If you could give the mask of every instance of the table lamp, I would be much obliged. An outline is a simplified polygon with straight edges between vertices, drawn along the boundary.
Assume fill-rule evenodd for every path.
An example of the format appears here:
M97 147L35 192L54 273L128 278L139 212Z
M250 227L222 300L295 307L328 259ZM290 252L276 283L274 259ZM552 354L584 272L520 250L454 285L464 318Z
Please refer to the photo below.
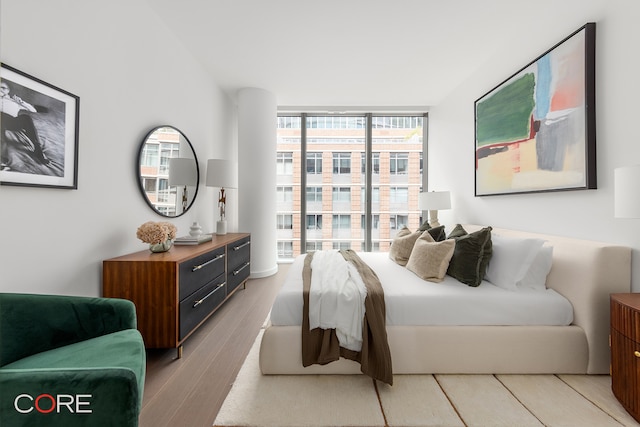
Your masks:
M450 191L432 191L430 192L423 192L419 194L418 204L420 210L429 210L429 225L432 227L437 227L440 225L438 221L438 210L451 209Z
M169 187L174 186L178 187L183 186L182 197L182 210L180 214L184 213L187 209L188 205L188 193L187 186L197 186L197 174L194 159L190 158L169 158L169 174L168 183Z
M218 159L209 159L207 163L206 186L220 188L218 202L220 218L216 225L216 234L223 235L227 233L226 210L226 199L225 188L237 188L238 182L238 171L237 164L226 160Z
M637 188L640 182L640 165L618 167L614 171L614 216L618 218L640 218L640 193Z

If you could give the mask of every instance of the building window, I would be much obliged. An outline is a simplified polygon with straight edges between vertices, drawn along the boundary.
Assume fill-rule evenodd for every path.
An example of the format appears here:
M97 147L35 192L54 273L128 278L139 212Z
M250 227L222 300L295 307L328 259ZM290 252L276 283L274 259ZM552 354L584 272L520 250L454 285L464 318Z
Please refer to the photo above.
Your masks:
M277 228L280 229L285 229L290 230L293 228L292 223L293 223L293 219L292 215L286 214L278 214L277 217Z
M351 153L333 153L333 174L350 174L351 170Z
M276 173L279 175L293 175L293 154L290 152L278 152L277 155L277 166Z
M390 175L404 175L408 173L409 153L396 153L392 152L390 155Z
M313 153L307 153L307 162L306 166L307 174L322 174L322 153L315 152Z
M289 186L279 186L276 191L277 197L277 201L280 202L292 202L293 200L293 187Z
M293 258L294 254L293 249L293 243L290 241L280 241L278 242L277 243L277 247L278 257L284 259L288 259Z
M349 202L351 199L351 191L350 187L334 187L332 191L333 197L333 201L336 202Z
M389 196L389 201L392 203L408 203L409 199L409 191L408 187L390 187Z
M307 199L306 199L308 203L313 202L321 202L322 200L322 187L307 187L307 190L306 195Z
M397 215L391 215L390 218L390 229L393 230L399 230L406 226L408 226L408 216L406 215L399 215L395 214Z
M321 230L322 228L322 217L321 213L320 215L314 214L316 215L307 215L307 230Z
M332 228L335 230L349 230L351 227L351 215L338 214L332 216Z

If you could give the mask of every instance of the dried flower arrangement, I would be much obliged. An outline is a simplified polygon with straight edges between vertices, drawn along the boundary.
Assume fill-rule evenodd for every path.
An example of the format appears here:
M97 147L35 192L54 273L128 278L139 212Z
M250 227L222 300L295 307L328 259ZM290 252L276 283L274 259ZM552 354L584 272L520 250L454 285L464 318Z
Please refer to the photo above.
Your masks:
M155 222L149 221L138 227L136 235L141 240L152 245L161 243L167 240L171 240L175 239L177 231L176 227L172 224L168 222Z

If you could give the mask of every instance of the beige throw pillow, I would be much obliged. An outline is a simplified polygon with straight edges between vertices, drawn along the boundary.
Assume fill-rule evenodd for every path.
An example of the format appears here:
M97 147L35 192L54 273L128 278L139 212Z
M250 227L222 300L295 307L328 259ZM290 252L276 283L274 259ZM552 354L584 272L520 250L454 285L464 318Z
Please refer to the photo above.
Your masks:
M426 230L416 241L406 266L407 269L413 272L419 277L425 280L433 282L441 282L446 273L455 248L455 240L450 239L439 242L435 242L431 235Z
M404 226L398 233L392 243L389 252L389 256L393 261L402 266L405 266L411 254L415 241L420 237L423 232L421 231L412 232Z

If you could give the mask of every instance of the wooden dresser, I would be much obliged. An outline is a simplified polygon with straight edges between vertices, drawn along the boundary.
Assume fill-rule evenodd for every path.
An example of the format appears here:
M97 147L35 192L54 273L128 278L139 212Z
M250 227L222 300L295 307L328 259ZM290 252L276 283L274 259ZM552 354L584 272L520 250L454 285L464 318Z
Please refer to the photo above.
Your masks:
M103 261L103 296L128 299L136 305L138 326L147 348L178 348L178 357L182 356L182 344L241 285L245 284L250 272L250 233L231 233L224 235L213 235L212 241L197 245L177 245L163 253L152 253L146 250Z
M610 337L611 355L611 372L612 390L615 396L626 410L638 421L640 421L640 294L630 293L610 294L611 312L611 333Z

